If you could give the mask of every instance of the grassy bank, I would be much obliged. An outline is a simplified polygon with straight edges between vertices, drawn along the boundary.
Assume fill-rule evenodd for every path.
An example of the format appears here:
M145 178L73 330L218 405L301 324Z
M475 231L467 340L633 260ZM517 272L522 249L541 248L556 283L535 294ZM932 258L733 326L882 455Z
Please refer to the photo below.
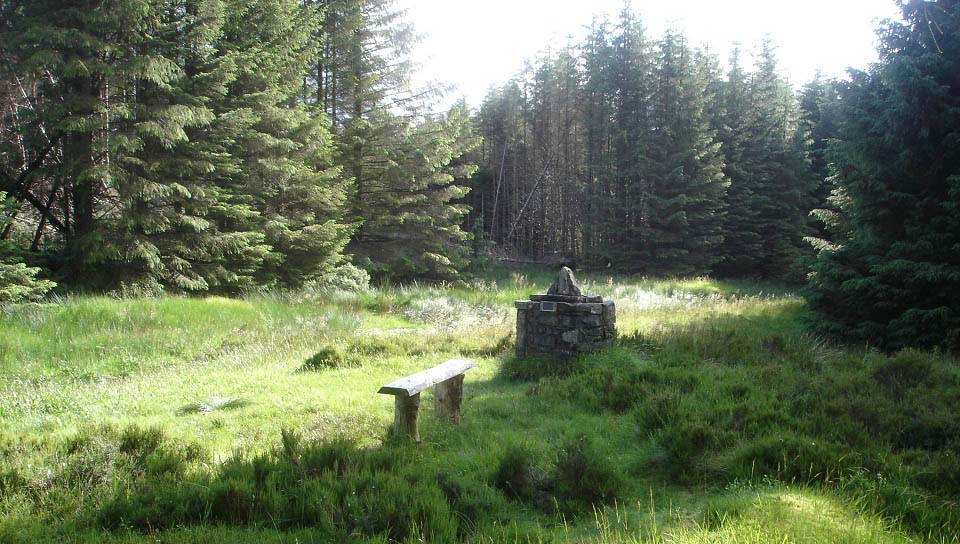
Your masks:
M828 344L805 333L803 301L780 288L710 281L588 277L587 290L616 300L621 339L615 347L567 364L543 359L518 360L512 356L513 300L547 288L552 274L497 271L468 286L385 288L360 293L308 292L257 295L238 300L170 298L135 300L79 296L48 304L5 307L0 316L0 541L234 542L418 541L513 542L955 542L960 526L955 498L960 490L960 424L953 418L960 392L956 359L909 351L891 356ZM383 383L454 357L471 358L478 366L467 375L464 422L456 427L432 419L424 401L420 446L385 439L393 408L392 398L374 393Z

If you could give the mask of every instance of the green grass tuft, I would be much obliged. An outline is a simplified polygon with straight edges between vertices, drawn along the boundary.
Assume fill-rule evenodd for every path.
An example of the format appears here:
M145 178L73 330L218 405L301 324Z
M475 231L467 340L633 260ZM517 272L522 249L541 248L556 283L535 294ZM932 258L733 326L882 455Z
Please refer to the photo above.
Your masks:
M205 415L223 411L239 409L251 405L249 401L239 398L225 398L216 396L207 400L192 402L180 408L179 413L183 415L190 414L201 414Z

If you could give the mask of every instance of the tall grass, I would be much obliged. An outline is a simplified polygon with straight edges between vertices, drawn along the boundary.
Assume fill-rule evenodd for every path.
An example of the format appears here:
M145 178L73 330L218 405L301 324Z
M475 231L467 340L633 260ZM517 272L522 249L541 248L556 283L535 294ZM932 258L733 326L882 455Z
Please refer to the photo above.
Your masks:
M406 542L951 542L960 530L955 498L960 492L960 426L953 415L960 395L958 361L942 355L907 351L892 356L826 343L805 332L803 300L776 286L721 283L705 278L664 280L584 275L585 290L616 300L621 340L609 349L563 364L550 358L518 359L512 355L513 300L547 289L552 271L497 270L466 285L385 287L358 292L316 291L261 293L240 299L167 297L127 300L81 296L48 303L4 307L0 316L0 541L328 542L333 541ZM393 399L375 393L382 384L454 357L472 358L478 366L467 375L463 423L457 427L432 418L428 392L422 405L420 446L390 440Z

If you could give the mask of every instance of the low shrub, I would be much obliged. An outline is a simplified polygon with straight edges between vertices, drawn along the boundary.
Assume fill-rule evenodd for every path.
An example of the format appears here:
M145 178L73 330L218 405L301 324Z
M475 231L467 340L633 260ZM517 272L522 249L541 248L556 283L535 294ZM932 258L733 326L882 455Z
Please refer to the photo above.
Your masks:
M561 382L556 389L558 395L593 411L609 411L615 413L625 413L647 397L656 391L659 378L655 371L642 367L633 361L613 357L584 368Z
M643 437L672 424L680 416L679 395L669 389L655 390L649 394L641 396L637 399L633 413L633 418L637 425L638 431Z
M558 452L555 469L550 478L551 486L560 507L566 511L576 511L589 508L596 505L608 504L623 496L625 481L622 474L608 455L598 449L588 437L582 436L569 443Z
M506 450L501 458L493 479L493 485L511 497L521 500L532 500L542 484L542 479L535 467L530 452L522 446L511 446Z
M960 540L960 512L954 499L929 494L905 481L862 469L853 471L839 482L838 491L851 498L852 503L862 512L883 516L892 524L924 536L929 542L955 542Z
M463 541L472 532L476 531L480 523L484 520L496 518L501 524L509 521L501 515L504 508L499 502L503 500L497 496L497 491L485 485L479 485L462 477L458 477L445 472L439 472L436 479L437 485L450 505L459 522L458 533L458 540Z
M871 371L871 377L880 385L897 396L901 396L910 389L934 382L939 378L944 378L934 367L928 357L921 353L913 350L904 350L891 357L885 359Z
M313 443L303 449L299 456L299 466L306 475L315 475L327 472L340 476L351 472L358 462L357 448L352 442L345 440L336 440L329 442Z
M126 428L120 435L119 444L119 452L139 458L143 458L153 452L164 442L165 438L162 429L156 427L144 428L135 425Z
M925 489L933 491L949 496L960 496L960 447L959 443L943 451L935 453L919 452L919 459L914 459L912 464L916 465L915 481Z
M729 454L728 467L731 477L747 481L755 481L765 476L773 477L784 482L798 484L830 483L835 481L846 472L860 466L860 456L829 442L809 437L788 434L779 436L768 436L737 445Z
M168 473L145 472L140 476L115 479L116 488L98 511L99 524L110 529L127 528L147 532L170 527L214 523L283 529L310 527L332 540L341 540L350 535L373 537L384 536L391 541L417 540L443 542L456 541L459 525L446 492L404 449L387 447L364 451L348 441L323 442L302 440L296 433L283 431L280 446L270 453L249 458L240 453L225 462L212 472L180 473L175 479ZM461 490L458 504L468 509L467 504L482 505L482 500L465 500ZM161 442L153 453L182 451ZM487 515L481 506L474 506L475 516Z
M552 513L558 508L564 513L576 513L604 504L611 503L623 495L625 480L611 459L586 436L582 436L559 448L555 461L550 471L544 472L537 468L529 451L521 446L511 446L503 453L492 481L494 486L510 498L528 503L543 512Z
M734 434L698 421L690 421L678 420L660 430L654 439L655 451L649 461L650 465L673 482L686 485L710 483L719 480L715 468L707 465L706 454L720 451L734 439Z
M512 332L498 338L494 344L487 344L473 351L471 354L482 357L496 357L507 353L513 349L514 345L514 336Z
M325 346L319 351L305 360L303 364L298 368L298 372L316 372L329 369L348 368L362 366L358 357L345 354L342 350L335 346Z
M504 359L499 371L499 377L509 380L533 381L543 378L561 377L571 375L577 368L575 359L560 359L550 356L535 355L519 356L509 355Z
M4 471L0 471L0 495L11 494L16 491L25 487L28 483L27 479L22 476L17 470L6 470Z
M315 282L316 286L325 289L333 289L345 291L352 291L356 292L369 290L370 286L370 275L364 270L352 264L348 263L340 266L324 274Z

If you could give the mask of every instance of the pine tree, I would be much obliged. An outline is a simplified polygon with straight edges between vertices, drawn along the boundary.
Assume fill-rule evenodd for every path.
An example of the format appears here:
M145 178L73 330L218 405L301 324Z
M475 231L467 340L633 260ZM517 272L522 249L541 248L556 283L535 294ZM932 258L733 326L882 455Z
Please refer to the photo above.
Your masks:
M738 63L733 64L725 97L728 103L726 125L731 128L723 136L727 167L726 173L731 182L726 203L726 223L724 227L724 262L717 268L723 275L766 277L798 281L803 277L800 260L803 252L803 237L808 235L806 217L813 204L812 196L816 185L809 171L808 144L806 132L801 124L799 108L795 95L778 73L772 43L765 41L759 54L755 70L745 85Z
M454 182L473 170L458 164L459 158L476 144L468 119L458 107L444 115L429 114L425 102L438 91L433 88L414 90L410 83L412 64L408 56L414 40L412 28L393 0L340 0L324 5L324 15L333 33L326 37L320 80L327 86L325 102L320 105L334 121L343 175L351 179L346 220L357 227L346 250L374 274L402 279L419 276L441 279L455 278L467 236L459 228L464 209L452 203L466 194L466 189Z
M351 231L344 218L347 184L341 177L341 168L335 164L335 145L324 114L315 113L295 100L302 90L302 79L317 51L313 31L319 24L318 13L312 8L299 6L294 0L246 0L232 3L224 26L223 54L236 71L223 98L215 103L218 116L218 141L225 141L222 148L235 159L234 168L221 168L227 175L218 182L223 193L219 210L241 249L251 252L255 263L258 256L257 233L263 232L264 253L262 266L254 269L257 283L299 286L326 274L343 260L342 252Z
M820 252L813 269L808 297L822 331L892 350L907 346L960 348L960 173L960 148L957 144L960 122L960 3L955 0L914 1L902 5L904 22L891 22L881 29L880 61L867 72L856 72L842 90L841 127L830 155L835 168L836 186L833 199L841 214L831 219L832 240L814 240Z
M712 98L708 93L711 74L711 68L707 57L689 50L680 34L668 33L660 43L657 76L658 83L653 111L655 129L648 158L650 183L645 197L647 217L643 239L646 269L652 272L678 274L706 274L719 258L718 249L721 242L721 205L728 183L723 174L723 158L716 134L711 127L707 107Z
M629 2L622 9L612 42L611 73L614 97L612 148L614 159L614 170L607 186L609 208L606 212L608 237L618 250L612 255L613 266L619 269L634 272L644 270L649 264L649 254L646 250L652 243L644 238L650 231L650 196L653 191L649 160L651 153L650 135L653 124L650 114L654 90L654 66L653 55L641 21L633 14Z
M41 272L40 268L27 266L18 255L13 244L7 240L0 239L0 304L40 298L56 285L52 282L38 277ZM0 231L5 231L12 221L11 215L13 202L8 200L5 193L0 192Z

